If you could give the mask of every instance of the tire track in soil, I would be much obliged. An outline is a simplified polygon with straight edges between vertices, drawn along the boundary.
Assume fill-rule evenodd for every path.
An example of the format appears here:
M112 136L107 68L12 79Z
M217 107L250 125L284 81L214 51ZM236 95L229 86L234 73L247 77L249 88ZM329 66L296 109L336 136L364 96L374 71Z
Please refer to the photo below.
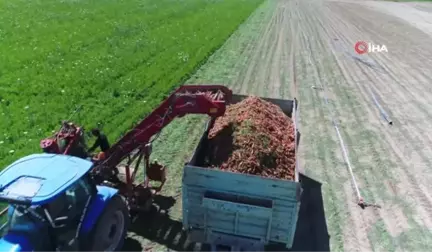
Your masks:
M246 93L242 93L243 84L244 82L243 77L249 70L250 65L248 63L248 67L243 67L244 63L250 62L250 57L245 57L245 61L239 61L236 65L235 69L239 69L237 73L235 79L234 77L230 83L230 85L235 93L243 94L247 94ZM259 41L263 38L263 34L269 29L271 21L277 7L277 4L267 2L263 4L268 4L268 5L272 4L276 6L274 6L268 7L272 10L272 14L268 21L265 17L263 21L267 22L266 26L262 26L259 32L259 36L257 36L261 39L257 41ZM249 53L254 51L258 48L259 42L255 41L247 41L249 42L244 51L245 53ZM254 55L254 54L251 53L253 59Z
M280 90L285 87L281 85L281 80L283 77L284 69L281 65L284 53L283 49L283 45L285 34L286 6L287 2L278 0L276 3L276 7L274 13L260 38L253 48L255 52L249 62L250 63L246 70L240 73L236 79L236 82L241 83L240 94L251 94L276 98L280 98L284 95Z
M383 139L392 146L396 146L392 149L398 156L400 164L401 163L407 162L403 160L421 159L422 161L427 163L426 168L430 163L427 159L422 153L424 148L420 147L416 144L414 146L414 151L409 151L409 156L406 150L411 150L406 147L404 152L397 149L400 142L404 142L402 141L399 136L403 136L409 139L408 143L409 142L415 143L420 143L421 141L416 134L414 135L408 131L405 127L395 129L398 133L395 135L400 139L396 141L392 139L395 137L385 133L385 136L393 140L389 140ZM418 209L421 213L423 221L424 219L423 224L427 226L431 226L432 205L430 201L427 196L427 192L423 190L418 186L419 182L410 172L407 172L412 165L406 165L406 169L399 169L399 173L403 173L408 181L403 181L403 185L412 184L412 185L408 187L412 187L411 190L414 190L414 193L410 193L411 197L418 198L417 201L424 210ZM417 132L422 131L417 127L415 127ZM402 190L406 192L407 186ZM402 195L402 192L399 192L398 195ZM377 96L382 99L380 95ZM359 89L362 87L358 87Z
M299 90L301 94L299 98L301 106L307 108L307 114L303 115L302 119L307 122L312 122L321 121L322 123L317 124L312 131L308 131L308 134L302 136L302 145L308 147L304 152L306 174L311 175L323 183L323 195L325 199L324 205L327 218L327 223L331 237L332 250L343 251L343 248L339 245L343 243L343 237L341 236L342 220L345 216L344 209L344 204L340 200L343 196L337 186L338 181L343 181L349 178L338 173L332 155L332 149L328 146L336 146L337 143L332 139L332 133L326 125L332 123L327 119L327 114L322 104L321 98L309 88L301 88L300 86ZM298 82L300 84L316 80L310 68L306 65L309 62L308 57L301 57L297 60L303 63L299 69ZM306 37L302 36L299 41L304 44ZM303 125L305 129L308 126Z
M423 97L418 97L419 93L429 94L427 91L427 87L416 85L410 85L409 89L408 87L394 77L398 75L397 73L405 73L408 66L404 63L411 58L408 58L404 61L398 57L398 55L391 54L393 59L389 58L390 54L375 54L371 57L378 59L377 63L381 62L380 67L385 69L388 75L383 74L379 75L373 72L372 73L384 79L388 76L388 82L386 86L387 89L385 93L387 94L391 93L388 84L394 81L399 86L402 88L404 93L409 92L410 97L414 99L408 99L411 101L419 101L418 106L415 108L430 116L431 114L428 109L424 109L423 107L427 107L432 108L428 101L430 99L423 99ZM426 84L418 79L418 76L425 76L424 73L420 72L415 69L410 69L410 78L406 79L406 74L401 74L399 77L405 81L412 81L414 80L419 83ZM374 37L378 41L388 42L388 39L374 29L360 30L357 28L360 33L369 33L369 37ZM372 23L362 15L357 18L359 19L355 22L366 22L368 27L372 26ZM401 40L405 34L396 34L393 34L392 40ZM428 54L427 50L421 49L422 53L419 58L425 54ZM422 65L422 61L417 60L415 67ZM403 23L398 23L397 26L407 26ZM393 68L386 67L392 62ZM406 99L402 94L400 97ZM411 59L410 64L414 63ZM387 17L389 20L391 17ZM399 89L395 90L399 92Z
M349 72L346 65L342 64L340 58L339 60L337 56L333 51L333 56L335 59L338 67L341 73L342 73L346 80L351 80L351 82L355 83L362 92L360 93L365 102L370 102L371 98L366 96L370 94L362 89L364 89L364 88L360 86L359 86L357 81L354 81L353 72L351 68ZM368 106L366 112L369 114L370 118L374 118L376 121L380 122L380 118L376 112L374 107L372 107ZM333 30L331 32L326 29L324 28L324 30L326 30L327 34L329 34L334 33L338 35L333 37L340 37L340 35L337 31ZM360 68L358 69L365 67L362 65L358 65L358 63L354 63L357 64L355 68ZM344 92L347 96L350 93ZM375 143L379 144L380 143L376 141L373 143ZM322 23L320 24L324 27L323 24ZM330 26L334 28L334 25ZM364 93L368 93L365 96ZM380 126L380 123L376 125ZM363 69L360 70L363 72ZM334 36L329 36L332 37Z
M403 222L403 220L399 222L399 223ZM314 16L316 15L312 15L310 16ZM400 224L395 224L398 225ZM397 216L396 218L398 218ZM379 148L379 147L378 146L378 148Z
M292 15L289 10L291 7L289 2L285 2L284 9L284 18L282 22L282 32L280 44L281 48L281 56L279 64L276 68L279 68L279 72L275 74L279 74L279 79L276 85L280 88L274 88L273 94L276 96L278 93L280 98L285 99L293 99L294 93L289 91L293 84L292 78L293 76L293 66L291 58L291 49L289 46L293 39L292 32L292 28L287 25L288 21L292 19Z
M276 42L276 46L274 49L272 57L270 57L271 63L270 69L269 69L267 78L260 83L263 85L266 83L270 84L270 86L264 90L264 96L269 97L278 98L282 98L283 94L280 90L282 84L281 81L281 66L284 54L283 46L285 33L285 24L284 26L286 13L285 9L287 4L284 1L281 6L280 14L276 29L277 37Z
M374 156L379 158L378 150L381 150L382 152L382 147L378 146L378 144L374 145ZM356 244L352 246L354 247L358 247L359 244L365 244L361 242L358 242L358 238L356 237L353 238L354 242L352 242L352 244ZM363 238L364 241L367 241L368 239L367 235L364 235L367 231L368 230L362 230L364 231L360 231L360 233L363 233ZM316 25L313 21L309 21L313 23L308 23L309 27L316 27L313 25ZM315 34L318 32L315 30L311 31L310 30L309 34ZM380 213L375 211L374 215L380 215L378 214ZM302 105L306 103L302 102L304 100L300 100L300 101ZM313 36L308 36L309 38L309 40L311 40L310 38L313 38ZM319 37L321 38L317 39L319 41L323 39L323 38ZM319 59L315 58L315 61L319 61ZM396 219L400 217L396 216L394 218ZM322 42L321 44L321 48L323 48ZM401 223L404 221L398 221ZM314 16L313 14L309 16ZM298 90L301 92L302 92L302 90ZM320 74L319 77L322 77ZM382 177L382 173L380 173L381 175ZM369 220L372 218L368 218ZM368 216L364 217L367 218ZM316 70L319 71L319 70L320 69ZM346 132L345 135L347 135Z
M298 115L300 114L303 107L309 108L308 113L303 116L298 116L299 130L303 133L302 126L307 128L309 125L308 123L313 121L320 116L318 109L322 106L316 106L317 102L314 98L315 93L311 93L311 90L306 88L302 88L301 83L309 83L314 81L308 79L313 75L308 72L308 66L302 51L298 51L299 55L298 59L295 58L296 53L294 46L303 41L304 37L298 33L299 29L293 29L291 24L291 32L286 34L291 35L291 44L287 35L285 50L289 62L285 65L289 68L289 77L287 78L290 84L288 89L292 97L298 96L296 97L301 100L298 109ZM307 167L317 167L318 154L313 154L313 150L317 150L317 142L313 140L317 135L316 131L314 130L302 136L302 144L299 145L299 154L301 172L313 177L319 178L323 176L322 170L314 169L304 169ZM295 9L292 3L287 9L289 9L288 15L291 22L298 19L297 7ZM295 86L299 86L296 94ZM304 146L309 146L309 148L304 148Z
M389 173L382 173L386 170L381 170L384 166L389 167L386 161L381 159L381 154L384 149L377 141L373 141L371 137L366 138L362 141L367 143L358 143L354 144L353 141L356 137L350 137L350 134L345 132L343 137L347 139L347 146L351 146L351 156L354 163L359 163L356 168L359 172L355 173L363 176L362 177L366 180L362 188L369 187L373 188L373 195L386 193L388 192L379 192L379 184L378 187L376 181L387 181ZM395 211L386 206L386 202L388 197L387 195L381 195L382 198L372 197L366 197L369 201L378 203L384 207L379 211L375 211L375 215L379 215L389 227L389 232L394 234L399 233L404 230L406 225L401 224L406 222L406 217L397 215ZM362 156L358 153L363 153L365 152L369 153L375 168L372 175L368 175L363 171L364 165L360 165L359 158ZM350 112L358 118L360 115L354 105L350 105ZM364 130L358 129L361 137L369 135L370 130ZM342 96L350 96L345 90L339 90L335 93ZM364 145L368 146L368 150L364 150ZM360 147L361 151L355 151ZM395 219L397 223L391 223ZM369 184L371 183L375 184L372 186ZM376 135L372 133L372 136Z
M296 78L297 76L297 70L296 59L297 51L296 53L297 44L299 43L298 38L298 36L299 26L295 26L292 21L290 24L291 26L291 40L289 44L291 45L289 49L289 60L290 58L289 65L290 70L291 68L290 75L290 83L291 81L290 89L290 93L294 96L298 96L297 92L299 92L298 87L298 83ZM293 15L292 16L293 21L296 20Z
M402 169L406 176L409 182L404 182L411 184L411 189L415 191L414 193L416 200L421 207L415 206L422 216L422 221L425 226L432 227L432 205L431 200L427 197L427 192L420 187L422 178L418 177L413 173L407 171L416 169L418 174L425 174L421 176L428 176L424 173L427 168L431 167L431 163L424 152L430 152L430 149L425 142L430 142L430 138L420 133L424 131L424 128L419 127L414 123L407 124L404 120L400 121L396 118L395 122L402 127L397 128L393 135L387 135L393 139L388 141L388 142L392 141L394 146L400 145L404 145L404 151L398 151L400 163L405 164L406 169ZM399 100L404 100L404 95L398 92L393 92L395 93L389 97ZM411 108L410 111L417 111ZM413 160L420 160L416 162Z
M418 195L422 195L422 193L418 191L421 189L419 187L419 190L415 189L415 190L417 194ZM335 13L344 13L344 12L340 10L339 12L332 12ZM404 170L403 172L408 175L409 178L409 173L406 173ZM360 90L360 87L358 86L358 82L356 85L357 85ZM422 199L425 200L427 201L425 202L428 202L427 199ZM396 219L398 218L400 219L398 215L396 218ZM367 101L368 99L363 98ZM422 198L425 197L427 196L422 196ZM398 222L403 222L399 220ZM364 93L363 96L365 96ZM418 130L420 129L415 129ZM359 67L358 65L357 67ZM415 182L414 180L413 182ZM428 206L427 208L429 208ZM399 225L398 223L397 225ZM376 119L376 116L375 117Z
M419 110L428 117L421 118L424 119L431 118L432 114L428 111L432 109L430 105L430 93L426 91L428 87L423 85L426 83L421 81L417 76L425 76L424 73L419 72L414 69L409 68L409 73L407 72L407 68L401 59L395 60L398 56L391 54L392 60L390 58L390 54L374 54L374 58L378 59L377 63L381 62L380 67L384 68L389 75L379 75L376 73L372 72L377 78L382 77L382 82L387 81L386 85L381 86L388 87L388 83L393 83L398 85L402 89L399 93L398 99L404 99L414 103L413 104L407 103L409 105L402 108L406 108L412 105L407 112L412 111ZM373 29L368 29L369 33L374 37L378 37L377 41L383 41L383 43L387 43L386 37L382 36L382 34ZM422 61L416 60L417 61L410 60L411 65L415 63L412 67L416 68L422 64ZM403 81L412 83L413 80L420 85L410 85L410 87L403 86ZM404 37L397 33L393 35L393 40L399 41ZM419 58L424 55L429 54L425 48L420 50L422 53ZM427 135L422 137L428 137L429 143L425 144L422 148L427 148L430 144L430 136ZM360 18L362 22L367 22L363 14ZM409 94L412 99L406 99L405 94ZM403 22L397 26L406 26ZM386 66L388 65L395 65L391 68ZM429 100L424 96L429 94ZM419 94L424 94L423 96L419 96ZM386 18L390 20L390 16ZM400 91L396 89L392 91ZM368 26L372 25L370 22ZM390 95L392 93L386 93ZM420 132L419 130L414 132ZM425 161L428 161L427 157ZM389 91L387 87L387 92Z
M270 29L266 36L264 44L259 48L259 57L255 63L255 70L251 74L250 79L251 83L249 84L252 89L250 93L261 96L267 96L269 86L272 84L266 82L269 71L271 71L270 65L274 54L276 53L275 50L278 41L274 38L278 37L280 28L279 23L279 18L281 15L280 9L283 2L278 2L271 28Z
M325 210L328 216L328 221L329 231L332 238L331 243L332 250L343 251L342 245L344 237L342 237L343 221L347 216L345 209L347 203L343 201L344 195L342 191L340 181L345 181L349 178L344 167L341 168L337 161L335 150L337 150L337 139L335 139L334 129L332 128L327 109L322 102L322 98L310 88L310 85L320 82L320 78L313 64L316 59L311 57L308 49L301 48L312 40L310 34L305 32L309 27L302 27L308 20L308 14L303 11L296 11L295 16L290 20L297 20L301 24L298 30L299 42L292 53L301 52L300 57L295 59L305 62L302 68L298 68L298 85L300 96L299 101L302 111L308 111L302 114L302 131L308 133L303 139L303 146L312 146L316 147L315 151L309 147L304 156L312 155L312 158L316 160L325 160L315 166L311 167L307 159L306 174L309 168L313 169L313 173L317 175L317 179L323 182L323 195L325 198ZM315 131L318 127L319 133L318 138L314 137L308 135ZM318 108L318 115L310 116L311 111ZM312 105L304 101L312 100ZM309 127L304 125L303 121L308 123ZM301 78L307 75L306 79ZM316 152L314 154L309 152ZM294 8L289 8L295 10Z
M398 186L398 189L393 188L393 195L397 196L401 199L404 194L408 194L411 198L415 198L415 194L418 197L422 197L415 185L413 184L414 188L406 190L411 186L401 188L401 186ZM406 176L399 177L399 183L407 185L414 182L412 176L404 169L398 169L398 174L403 174ZM399 157L405 156L402 151L395 149L398 147L392 147L392 150L387 149L388 152L394 151L393 152L397 153L397 157L398 163L402 163L401 158ZM397 217L397 225L399 230L403 229L399 223L406 222L400 219L402 218L404 219L408 218L404 216L402 217ZM370 100L369 93L362 93L367 91L361 91L360 93L364 100ZM397 146L398 144L393 141L391 142L385 138L383 139L388 146ZM393 211L389 210L389 213L385 213L392 217ZM391 138L390 134L385 134L386 138ZM389 222L384 220L388 226L392 224ZM357 88L361 90L363 88L358 85L357 84ZM396 179L392 178L393 183L394 183ZM405 179L408 177L409 181ZM424 201L420 201L421 204ZM379 118L375 120L380 120ZM385 147L382 148L385 149ZM388 177L387 180L388 182ZM410 192L413 191L415 192Z
M315 61L313 68L317 80L327 87L321 92L327 92L331 91L326 83L327 79L326 73L323 67L323 61L320 56L324 54L325 56L326 46L321 42L327 38L322 36L316 29L317 20L319 16L311 10L319 7L306 4L302 4L303 12L305 16L302 23L304 25L302 29L308 35L303 35L311 38L305 46L307 47L303 50L309 51L311 56ZM366 225L369 221L365 218L369 217L359 210L357 205L346 202L347 207L350 214L345 225L350 227L345 233L345 238L344 249L353 250L371 250L371 249L367 235ZM333 107L330 109L336 112L338 108L333 106L334 100L327 105L322 100L322 106L326 106ZM347 141L347 133L344 127L339 128L344 136L344 141ZM354 152L352 148L349 148L351 161L355 164L352 159ZM335 131L331 123L327 124L332 128L331 135L336 136ZM340 169L347 174L347 168L340 164ZM344 164L343 158L339 158L339 163ZM345 195L346 201L352 197ZM368 182L369 181L363 179L367 186ZM343 184L338 186L343 188ZM341 121L336 118L335 118L336 121ZM335 142L339 142L336 138ZM340 152L340 148L336 149ZM327 112L331 117L330 112ZM358 180L358 174L356 174L357 178Z
M403 172L404 172L404 171L403 170Z
M358 63L356 63L358 68L361 70L361 76L365 76L367 80L363 80L361 79L364 79L364 77L362 78L357 75L356 76L357 78L355 79L360 80L362 80L362 81L363 82L367 84L367 81L371 82L373 81L371 75L372 75L378 79L379 81L374 82L377 83L384 83L382 80L377 77L378 75L368 68ZM382 95L383 96L381 92L377 92L380 96L378 97L385 101L385 99L382 99ZM403 96L399 96L401 97L400 100L406 98ZM354 82L358 82L360 81L356 81ZM360 86L359 84L358 86Z
M278 1L275 11L272 16L267 26L259 40L255 48L255 52L251 59L246 72L244 75L239 75L237 80L242 83L240 88L238 92L241 94L255 94L254 91L256 90L250 90L251 84L250 84L253 80L254 74L258 69L260 61L258 59L262 57L262 49L267 42L268 44L268 35L271 31L276 19L276 16L278 12L278 7L280 3Z
M422 219L427 221L423 222L426 226L430 226L431 214L432 206L426 192L419 186L418 187L419 182L409 171L411 165L407 164L405 169L399 169L399 174L404 174L403 179L407 178L409 180L402 183L408 186L408 188L412 187L410 195L417 195L417 201L424 210L420 209L421 215L423 216ZM366 76L371 80L376 79L380 81L374 82L382 85L380 86L386 86L386 82L381 81L376 74L369 69L363 66L357 66L362 69L362 73ZM404 136L405 138L409 138L411 143L421 142L418 135L414 135L413 137L409 137L411 133L404 127L400 129L396 126L396 130L401 133L395 136ZM426 167L429 166L430 162L427 158L422 152L425 148L423 146L419 146L415 145L416 149L415 150L418 156L420 156ZM403 152L399 150L394 150L398 146L397 142L390 140L386 140L387 143L392 142L389 146L393 146L393 150L395 151L398 156L399 162L407 155L402 154ZM386 66L391 64L387 57L383 57L381 65ZM405 93L397 92L393 92L398 94L395 100L403 100ZM410 132L423 132L419 127L414 126L414 130ZM400 68L395 72L400 72L405 74L409 74L404 69ZM391 139L392 137L388 134L386 134L386 137ZM403 143L402 138L398 142ZM403 191L406 191L406 187L405 185ZM414 107L411 111L416 111ZM357 85L360 90L361 88L357 83ZM358 7L356 10L359 11ZM410 93L411 96L414 95ZM399 89L395 89L396 91ZM395 78L394 76L391 77Z
M406 217L404 216L396 216L397 221L396 225L398 230L403 230L402 226L406 226L399 223L405 223L406 221L405 222ZM361 87L357 85L357 89L361 90L359 94L361 95L364 100L364 101L371 102L370 99L369 95L370 94L365 91L363 91L362 87ZM345 74L347 80L351 80L354 83L352 76L348 73L346 71L344 66L340 63L339 62L339 66L344 73L344 76ZM376 110L372 112L374 117L377 121L381 120L379 116L377 115ZM379 149L384 149L388 152L389 150L385 147L381 145L380 145L376 148ZM393 211L390 210L384 214L391 216L393 215ZM402 193L397 194L395 189L393 195L397 195L402 196ZM389 178L384 179L381 175L382 181L388 181ZM375 149L374 154L374 156L376 156L378 152ZM387 223L385 224L391 225L391 223L387 221L383 220ZM396 180L396 178L392 177L391 180ZM383 166L377 165L375 166L379 167ZM371 110L369 110L370 114ZM378 143L380 142L375 142Z
M355 83L358 84L358 82L356 81L352 81L355 79L351 76L353 75L349 72L353 72L354 71L347 72L346 67L345 68L339 59L338 61L338 57L333 52L333 54L337 61L338 65L341 70L341 71L346 78L346 79L350 80ZM379 118L376 113L373 113L374 108L372 107L373 108L369 108L368 112L373 116L373 118L377 119ZM360 65L358 65L355 67L359 69L362 70L360 71L364 73L363 69L360 69L364 66ZM363 96L364 100L366 101L370 101L370 97L368 98L364 98L367 96ZM358 86L360 90L364 90L359 86ZM328 33L330 34L331 33L327 31L327 33ZM333 31L331 32L335 32L335 33L337 32ZM367 93L366 91L363 92ZM357 64L356 62L355 64ZM351 68L350 70L352 70Z
M272 75L268 74L272 72L273 60L277 52L277 48L278 40L280 33L280 21L279 21L281 14L280 10L280 6L278 6L277 14L276 14L273 25L269 33L265 43L262 48L261 55L260 59L264 62L256 64L258 66L262 64L267 67L259 67L256 70L255 75L252 82L253 93L257 95L264 96L264 97L268 96L268 89L271 88L271 83L268 82L269 77Z

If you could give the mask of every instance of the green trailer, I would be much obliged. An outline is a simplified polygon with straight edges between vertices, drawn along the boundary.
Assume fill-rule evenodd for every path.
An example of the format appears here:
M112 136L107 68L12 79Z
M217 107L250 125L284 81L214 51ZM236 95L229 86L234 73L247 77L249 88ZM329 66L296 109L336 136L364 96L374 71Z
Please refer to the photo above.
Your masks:
M248 250L262 250L264 245L273 244L282 244L289 249L293 243L299 211L302 188L299 178L298 168L296 164L295 180L291 181L279 179L264 178L259 176L229 172L203 167L205 154L208 147L207 135L213 124L213 121L209 121L202 137L190 161L185 165L182 184L183 228L188 231L191 241L210 244L215 250L217 245L228 246L235 250L241 249ZM262 98L279 106L285 114L295 120L296 106L296 100L286 100ZM234 103L241 101L245 96L234 95L232 101ZM297 149L300 138L300 134L295 126Z

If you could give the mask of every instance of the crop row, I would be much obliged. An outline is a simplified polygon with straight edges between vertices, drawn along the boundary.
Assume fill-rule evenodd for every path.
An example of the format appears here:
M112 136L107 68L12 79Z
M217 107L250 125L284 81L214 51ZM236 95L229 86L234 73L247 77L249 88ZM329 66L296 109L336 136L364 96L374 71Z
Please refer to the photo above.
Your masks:
M58 128L60 120L68 118L75 109L80 108L72 120L89 128L99 124L112 142L160 103L163 97L183 81L225 41L263 0L232 0L228 1L208 0L127 0L82 1L76 0L12 1L0 0L0 168L26 154L39 152L39 140Z

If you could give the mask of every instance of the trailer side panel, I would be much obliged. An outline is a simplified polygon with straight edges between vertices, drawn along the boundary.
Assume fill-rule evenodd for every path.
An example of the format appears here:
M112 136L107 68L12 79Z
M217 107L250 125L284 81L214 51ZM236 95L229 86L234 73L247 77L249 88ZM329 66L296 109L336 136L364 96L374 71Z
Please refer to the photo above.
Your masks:
M253 175L235 173L203 168L189 165L185 167L183 179L183 226L188 229L199 229L207 231L253 238L265 242L278 242L286 244L290 248L293 238L296 224L299 206L300 184L292 181L264 178Z

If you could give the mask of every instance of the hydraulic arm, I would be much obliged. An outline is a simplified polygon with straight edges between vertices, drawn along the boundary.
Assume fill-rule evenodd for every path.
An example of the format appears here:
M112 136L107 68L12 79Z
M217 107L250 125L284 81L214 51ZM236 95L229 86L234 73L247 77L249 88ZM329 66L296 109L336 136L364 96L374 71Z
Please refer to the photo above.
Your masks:
M154 163L150 164L149 159L151 152L151 143L157 138L157 134L174 119L189 114L206 114L213 118L221 116L225 113L226 105L231 101L232 91L225 86L217 85L185 85L176 90L145 118L123 136L105 153L100 153L99 158L93 159L94 163L91 173L94 180L100 184L109 184L119 189L121 194L127 197L130 207L136 209L148 208L147 204L154 194L153 190L157 191L161 189L166 179L165 166ZM87 157L87 153L73 152L71 147L84 146L82 129L71 124L64 123L61 130L55 136L41 141L41 146L45 152ZM139 166L144 159L146 179L143 183L134 183ZM149 180L160 181L161 185L158 189L150 188L148 184ZM62 142L66 144L62 147L58 144ZM83 143L79 145L74 143Z
M126 176L127 184L132 183L135 177L137 167L132 175L129 171L129 165L137 158L141 161L143 154L148 168L148 158L150 154L152 137L157 134L174 119L189 114L206 114L212 117L218 117L224 115L227 103L231 101L232 91L225 86L217 85L185 85L176 90L153 111L120 139L105 153L106 158L95 166L95 170L100 174L105 174L105 177L112 176L112 172L123 160L127 159Z

